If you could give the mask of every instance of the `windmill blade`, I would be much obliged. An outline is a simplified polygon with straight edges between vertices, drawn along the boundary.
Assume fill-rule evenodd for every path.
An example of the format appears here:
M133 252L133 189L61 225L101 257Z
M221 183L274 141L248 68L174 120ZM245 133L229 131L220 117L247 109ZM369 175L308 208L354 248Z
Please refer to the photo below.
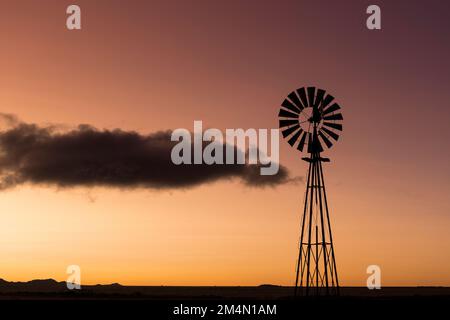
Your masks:
M319 131L319 135L325 143L329 149L332 145L332 142L321 132L323 131Z
M282 134L284 138L285 138L295 131L299 128L300 128L300 125L298 124L295 125L282 131Z
M332 131L324 127L323 128L322 126L321 131L323 130L325 132L335 140L337 141L339 137L339 135Z
M300 111L303 110L304 106L302 104L300 100L295 92L291 92L288 96L289 99L297 106Z
M340 124L329 122L323 122L323 125L326 126L333 128L337 130L342 131L342 125Z
M343 120L342 114L338 113L339 114L328 115L330 116L326 116L322 119L327 120Z
M308 132L306 132L304 131L299 143L297 147L298 150L303 151L304 146L306 141L306 137L308 136Z
M323 115L325 115L338 110L340 109L340 106L336 103L333 104L328 108L324 110Z
M308 102L306 94L306 91L304 87L303 87L299 89L297 89L297 93L300 98L302 103L305 108L308 107Z
M291 146L295 146L294 145L297 141L300 135L303 131L301 128L288 140L288 142Z
M293 113L288 111L284 109L280 109L278 116L281 117L291 118L298 119L299 115L300 114Z
M298 120L294 120L286 119L288 120L283 119L281 120L279 120L279 127L281 128L293 125L298 124Z
M299 113L302 111L298 108L287 99L285 99L281 105L287 109L288 109L294 112L295 113Z
M334 97L328 94L327 94L323 100L323 104L322 102L323 108L326 108L334 99Z
M314 106L315 98L315 92L316 88L314 87L308 87L307 90L308 96L308 100L309 104L307 104L311 107Z
M322 102L323 102L324 94L325 94L325 90L321 89L318 89L317 92L314 105L316 107L324 108L325 107Z

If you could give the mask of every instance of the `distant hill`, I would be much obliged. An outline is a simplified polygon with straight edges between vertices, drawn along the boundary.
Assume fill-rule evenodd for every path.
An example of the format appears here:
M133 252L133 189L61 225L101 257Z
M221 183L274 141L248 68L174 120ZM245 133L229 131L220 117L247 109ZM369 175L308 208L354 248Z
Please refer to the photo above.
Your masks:
M20 293L18 292L27 293L54 293L67 292L72 291L67 288L67 283L64 281L59 282L53 279L37 279L26 282L10 282L0 278L0 294L5 293ZM86 289L95 288L103 290L106 289L111 289L121 287L121 285L116 283L109 285L104 285L86 286L88 288Z

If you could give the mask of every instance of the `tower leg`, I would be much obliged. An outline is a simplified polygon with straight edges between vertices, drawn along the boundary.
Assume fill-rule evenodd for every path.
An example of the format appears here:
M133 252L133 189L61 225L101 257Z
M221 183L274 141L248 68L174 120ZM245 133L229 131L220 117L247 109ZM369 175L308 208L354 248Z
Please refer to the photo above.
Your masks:
M296 275L295 287L294 296L297 296L299 290L297 289L303 290L303 276L305 260L305 256L303 251L303 247L302 240L304 235L305 225L305 219L307 211L307 207L305 203L302 220L301 229L301 233L299 245L299 253L297 262ZM309 168L307 178L307 186L305 196L305 202L308 197L310 190L309 188L311 176L311 171L312 167L310 165ZM300 284L299 281L299 275L301 275L300 278ZM302 290L300 293L303 294Z
M339 294L339 287L333 243L328 206L323 175L321 153L311 153L311 157L305 160L309 162L309 168L308 173L304 207L301 224L301 228L294 295L297 296L299 292L303 295L335 295Z

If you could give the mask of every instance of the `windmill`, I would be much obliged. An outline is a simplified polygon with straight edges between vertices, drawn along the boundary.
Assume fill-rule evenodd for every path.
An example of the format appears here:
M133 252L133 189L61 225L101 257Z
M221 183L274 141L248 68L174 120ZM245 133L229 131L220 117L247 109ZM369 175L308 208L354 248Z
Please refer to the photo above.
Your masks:
M340 106L335 102L333 97L324 90L313 87L304 87L291 92L282 103L279 113L279 125L283 136L291 146L302 152L306 152L310 155L301 159L309 163L303 212L300 231L299 252L297 263L294 295L339 295L339 285L326 192L322 166L322 162L330 162L329 158L320 157L325 148L331 148L342 130L342 122L343 118L340 112Z

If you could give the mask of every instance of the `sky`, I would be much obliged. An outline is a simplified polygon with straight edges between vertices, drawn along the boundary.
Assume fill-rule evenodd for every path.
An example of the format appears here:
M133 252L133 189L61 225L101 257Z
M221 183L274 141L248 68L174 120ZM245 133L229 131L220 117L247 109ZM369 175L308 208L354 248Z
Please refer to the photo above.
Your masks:
M318 86L333 94L342 107L344 130L339 140L325 155L332 159L324 167L340 285L365 286L367 265L380 265L383 286L450 285L450 147L450 73L450 5L441 1L377 1L382 13L382 30L369 31L366 27L368 1L194 1L75 1L82 9L82 30L66 30L66 7L74 1L0 1L0 36L3 45L0 54L0 112L15 115L18 123L35 124L39 128L55 126L64 131L76 130L78 124L88 124L100 130L120 128L124 132L135 131L140 137L178 128L193 130L193 120L202 120L206 128L277 128L279 106L289 92L303 86ZM66 279L66 266L74 264L81 266L81 284L117 282L128 285L258 285L264 283L292 285L294 281L304 183L284 183L260 188L246 184L241 178L226 178L182 187L153 188L146 185L124 188L116 185L64 186L31 180L0 190L0 256L0 277L14 282L42 278ZM305 177L307 167L301 154L280 139L280 163L294 177ZM122 152L119 147L108 152Z

